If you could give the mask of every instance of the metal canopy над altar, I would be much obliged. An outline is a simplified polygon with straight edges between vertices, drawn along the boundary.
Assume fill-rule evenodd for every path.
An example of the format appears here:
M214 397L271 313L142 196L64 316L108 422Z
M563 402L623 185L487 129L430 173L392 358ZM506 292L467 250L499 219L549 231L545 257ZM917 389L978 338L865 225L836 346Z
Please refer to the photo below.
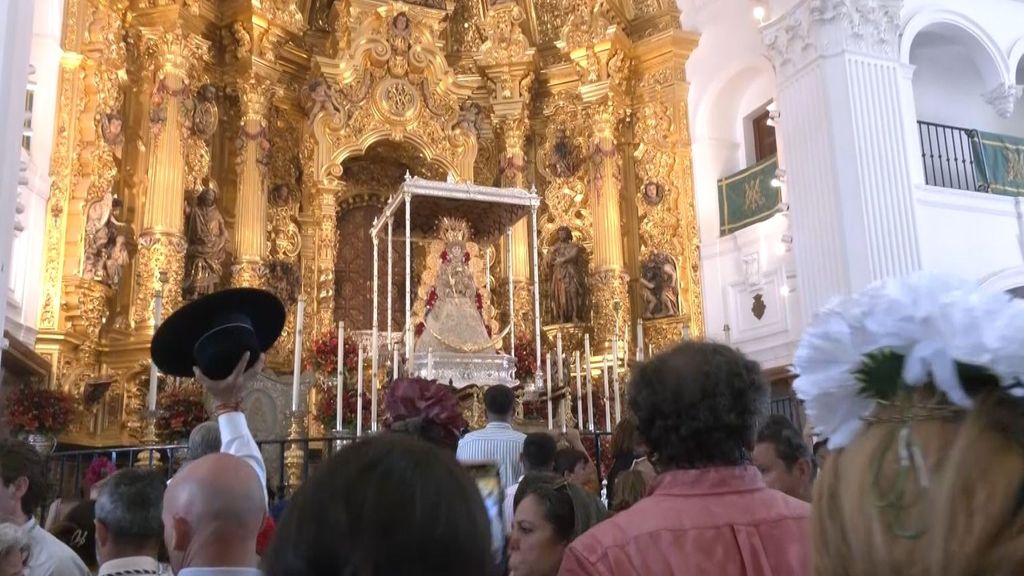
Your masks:
M411 177L407 174L405 182L400 186L398 193L390 198L381 215L371 230L371 235L377 236L390 219L394 221L396 231L405 232L405 214L407 204L411 213L412 236L425 236L431 234L441 216L461 218L470 224L474 240L479 244L490 244L503 234L514 224L540 205L540 198L536 193L517 188L498 188L465 183L431 181L416 177Z
M386 231L387 255L387 314L388 340L391 341L391 319L393 283L392 241L397 218L405 241L405 308L404 339L406 372L411 372L413 352L413 338L411 289L412 283L411 242L414 235L426 235L432 232L441 216L459 217L470 223L475 240L480 243L492 242L507 233L510 262L512 249L512 226L526 216L530 216L531 258L534 317L535 377L542 380L539 296L539 251L537 217L540 199L534 190L528 191L517 188L496 188L452 181L442 182L410 177L408 173L397 194L390 198L379 218L375 220L370 231L373 248L373 302L371 351L371 406L374 431L377 423L378 404L376 380L379 376L379 303L379 246L382 233ZM509 318L514 318L513 282L509 274ZM514 356L515 328L509 327L509 355Z

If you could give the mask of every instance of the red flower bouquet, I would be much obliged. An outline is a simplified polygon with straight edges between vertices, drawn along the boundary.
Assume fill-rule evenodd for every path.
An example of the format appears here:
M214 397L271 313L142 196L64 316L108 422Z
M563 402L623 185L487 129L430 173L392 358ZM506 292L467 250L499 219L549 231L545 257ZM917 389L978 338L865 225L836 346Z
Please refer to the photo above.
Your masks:
M86 486L91 486L113 474L117 468L111 460L104 456L99 456L92 459L85 474L83 479Z
M533 339L523 335L519 335L516 339L515 349L516 369L516 376L519 380L534 378L536 369L536 361L535 344Z
M318 420L327 432L335 430L337 425L337 388L331 387L323 392L317 405ZM354 388L344 391L343 422L345 429L355 429L358 399ZM370 395L363 391L363 399L362 406L364 430L368 430L370 425L372 408Z
M165 390L159 397L157 408L157 416L155 424L157 433L161 440L168 441L175 441L188 436L195 427L207 420L207 415L201 388L189 386L182 386Z
M11 392L7 400L8 423L16 433L29 433L55 435L62 433L68 429L75 415L76 409L72 396L62 391L49 389L35 389L25 385Z
M336 374L338 358L337 350L338 344L338 333L336 329L325 333L313 342L313 368L319 373L332 376ZM346 337L344 345L345 368L346 374L356 371L358 360L358 347L354 339Z
M463 415L457 398L452 389L433 380L418 378L403 378L393 382L389 388L385 400L385 426L392 430L409 432L438 445L454 449L462 432L468 425Z

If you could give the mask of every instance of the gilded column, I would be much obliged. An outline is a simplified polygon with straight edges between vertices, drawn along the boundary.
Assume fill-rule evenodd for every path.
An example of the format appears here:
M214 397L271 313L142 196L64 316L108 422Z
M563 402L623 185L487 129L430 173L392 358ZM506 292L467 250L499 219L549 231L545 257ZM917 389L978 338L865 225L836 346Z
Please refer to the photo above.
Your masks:
M589 140L587 195L594 223L594 241L591 286L593 313L593 327L599 351L606 352L610 349L612 336L618 326L620 339L624 338L630 324L630 303L628 297L628 276L624 268L620 196L622 188L622 158L618 150L620 125L627 110L628 97L627 88L631 62L627 55L630 48L621 23L602 5L594 7L587 2L579 2L573 6L571 16L556 45L574 61L580 84L579 91L591 128Z
M593 299L593 328L598 340L603 347L610 347L610 340L618 324L620 340L629 328L630 310L628 295L628 276L624 269L622 219L620 201L622 159L618 153L616 138L617 127L624 111L610 100L590 107L593 129L591 139L589 188L588 192L595 230L594 237L592 289Z
M152 329L155 286L161 271L167 274L169 287L164 298L164 315L181 306L186 242L183 234L186 178L186 127L182 124L184 100L188 97L190 67L208 50L208 43L197 36L179 30L159 32L148 38L155 52L155 81L150 100L149 123L150 151L137 265L135 308L133 318L137 327ZM195 168L188 170L194 176Z
M483 26L486 39L476 59L490 81L492 89L490 97L494 113L492 117L497 128L502 149L499 160L499 168L502 186L526 188L525 172L526 162L524 148L528 124L526 118L534 79L535 51L521 27L525 17L517 3L500 3L492 6L486 17ZM530 334L533 326L533 298L530 280L531 274L529 220L524 218L513 226L511 238L511 257L505 272L510 276L514 287L515 334Z
M337 199L340 192L340 188L322 187L318 190L314 208L315 220L315 241L316 295L315 330L314 334L319 334L332 329L335 323L335 271L337 247L338 243L336 227L337 223Z
M238 155L237 160L238 182L236 217L234 232L235 264L233 268L232 285L239 287L260 287L263 283L263 260L266 254L267 190L266 178L269 147L267 119L271 91L268 83L254 77L239 86L239 95L242 115L237 140Z

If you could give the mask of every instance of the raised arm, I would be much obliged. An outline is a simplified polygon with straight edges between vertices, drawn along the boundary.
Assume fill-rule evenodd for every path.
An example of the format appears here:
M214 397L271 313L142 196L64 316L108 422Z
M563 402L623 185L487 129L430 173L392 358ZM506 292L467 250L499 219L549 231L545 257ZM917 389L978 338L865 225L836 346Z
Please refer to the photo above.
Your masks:
M221 452L233 455L245 461L254 469L261 483L265 488L267 480L267 470L262 454L249 429L245 416L241 411L241 401L243 392L253 384L264 365L264 355L249 369L245 370L250 354L245 353L231 375L223 380L214 381L202 374L198 367L194 368L197 381L202 384L213 398L221 437Z

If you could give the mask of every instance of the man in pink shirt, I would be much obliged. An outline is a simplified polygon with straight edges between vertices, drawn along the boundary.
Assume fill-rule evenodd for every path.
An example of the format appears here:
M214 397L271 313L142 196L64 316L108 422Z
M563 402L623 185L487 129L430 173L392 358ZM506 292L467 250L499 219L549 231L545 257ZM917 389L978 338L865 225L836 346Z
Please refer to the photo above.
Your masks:
M698 575L735 576L803 576L810 573L809 504L767 488L759 472L750 461L758 421L766 404L767 388L758 365L726 345L688 341L638 366L630 387L630 405L636 417L639 431L659 472L646 498L579 537L566 551L559 574L563 576L588 575L642 576Z

